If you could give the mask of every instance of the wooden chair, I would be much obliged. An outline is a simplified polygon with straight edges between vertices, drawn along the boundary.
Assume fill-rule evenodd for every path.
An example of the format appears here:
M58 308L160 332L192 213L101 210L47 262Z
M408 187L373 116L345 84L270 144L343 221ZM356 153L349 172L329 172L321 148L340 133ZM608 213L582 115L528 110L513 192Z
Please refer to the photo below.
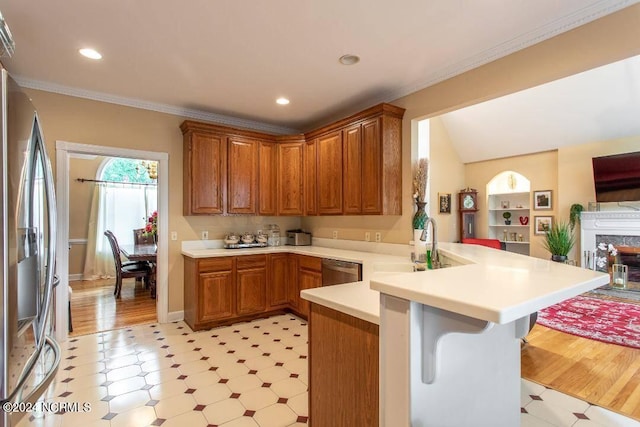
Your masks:
M154 243L154 240L152 235L145 235L145 230L146 229L143 228L139 229L135 229L133 230L134 238L134 244L138 245L139 244L150 244Z
M118 243L116 237L111 231L108 230L103 233L107 238L110 244L114 258L116 274L116 280L114 294L118 300L121 296L122 279L129 278L144 279L145 285L148 286L150 282L151 267L145 262L136 262L134 261L122 262Z

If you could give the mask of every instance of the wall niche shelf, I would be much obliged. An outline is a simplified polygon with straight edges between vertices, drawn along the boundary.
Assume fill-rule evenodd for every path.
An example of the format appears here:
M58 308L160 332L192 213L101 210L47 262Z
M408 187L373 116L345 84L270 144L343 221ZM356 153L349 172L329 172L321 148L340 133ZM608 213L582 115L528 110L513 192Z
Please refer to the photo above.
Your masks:
M488 210L488 238L497 239L505 243L507 251L528 255L530 252L530 228L533 221L530 214L530 191L520 192L489 194L487 206ZM503 216L505 212L511 212L511 224L507 225ZM520 218L528 217L528 224L521 224ZM506 240L504 230L508 230ZM518 241L520 234L522 237L522 241ZM517 233L514 239L512 233Z

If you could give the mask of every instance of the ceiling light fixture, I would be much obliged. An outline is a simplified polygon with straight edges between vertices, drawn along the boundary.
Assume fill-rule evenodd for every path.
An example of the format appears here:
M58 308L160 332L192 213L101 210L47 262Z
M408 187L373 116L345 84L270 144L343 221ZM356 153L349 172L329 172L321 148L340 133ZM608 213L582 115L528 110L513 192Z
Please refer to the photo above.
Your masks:
M282 105L286 105L290 103L290 102L287 98L281 97L276 100L276 102L277 104Z
M89 48L82 48L84 49L79 49L79 53L84 56L90 59L98 60L102 58L102 55L97 51L93 49Z
M339 58L339 62L344 65L353 65L359 62L360 61L360 57L356 55L350 54L345 54Z

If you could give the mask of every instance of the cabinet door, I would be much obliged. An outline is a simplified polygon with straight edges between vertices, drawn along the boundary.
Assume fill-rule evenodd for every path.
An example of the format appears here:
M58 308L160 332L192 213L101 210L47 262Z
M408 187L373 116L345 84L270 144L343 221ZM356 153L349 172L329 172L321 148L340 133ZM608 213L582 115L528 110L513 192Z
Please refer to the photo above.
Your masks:
M215 272L199 273L199 280L198 319L199 323L213 320L218 320L232 317L234 314L233 306L234 284L232 271L219 271Z
M222 136L193 132L185 135L184 172L184 201L183 210L185 215L208 214L224 214L226 187L226 138Z
M227 212L237 214L256 214L257 192L258 156L257 142L253 141L236 138L230 138L228 149L228 207Z
M362 184L361 188L362 204L362 214L382 214L383 206L383 197L382 190L383 186L382 151L382 144L380 119L376 118L368 121L362 124Z
M336 131L318 138L317 147L317 190L318 214L342 214L342 169L343 165L342 144L342 131Z
M316 140L305 142L304 157L304 201L305 215L318 215L317 206L317 144Z
M345 129L343 135L344 140L343 147L343 168L344 172L343 181L344 203L344 214L360 214L362 210L362 202L361 198L362 192L362 141L361 137L362 133L360 124Z
M288 302L292 309L298 310L299 291L298 274L298 255L294 254L288 254L288 260L287 258L288 266L287 289L288 298Z
M299 290L298 295L298 310L300 313L308 318L309 314L310 307L310 303L306 300L300 297L299 292L306 289L310 289L322 286L322 276L321 272L313 271L304 269L300 269L298 275Z
M273 216L277 215L277 148L276 143L260 141L258 151L259 162L258 191L258 214L265 215Z
M302 180L303 156L303 152L304 142L295 142L291 143L279 143L278 148L278 215L303 215L303 196L302 192L303 184Z
M267 272L265 267L252 269L242 270L237 271L237 312L239 315L252 314L266 311L266 294Z
M269 263L268 274L269 280L267 290L268 306L274 308L288 304L289 300L287 281L288 273L288 254L269 254Z

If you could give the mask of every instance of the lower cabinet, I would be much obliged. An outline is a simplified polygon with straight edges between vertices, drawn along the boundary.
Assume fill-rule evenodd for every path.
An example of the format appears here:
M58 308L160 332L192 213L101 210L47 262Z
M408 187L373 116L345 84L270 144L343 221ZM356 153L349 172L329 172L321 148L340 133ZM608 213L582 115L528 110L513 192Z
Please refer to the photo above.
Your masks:
M243 315L261 313L267 310L266 300L267 288L267 255L257 255L255 256L242 256L236 257L236 273L237 295L237 315Z
M311 311L308 324L309 328L309 418L314 427L348 426L353 427L375 427L379 425L379 326L317 304L311 304Z
M300 297L300 290L322 286L321 258L292 254L277 254L248 255L194 259L184 256L184 291L185 321L193 330L200 330L244 320L279 311L288 310L305 318L309 316L309 303Z

